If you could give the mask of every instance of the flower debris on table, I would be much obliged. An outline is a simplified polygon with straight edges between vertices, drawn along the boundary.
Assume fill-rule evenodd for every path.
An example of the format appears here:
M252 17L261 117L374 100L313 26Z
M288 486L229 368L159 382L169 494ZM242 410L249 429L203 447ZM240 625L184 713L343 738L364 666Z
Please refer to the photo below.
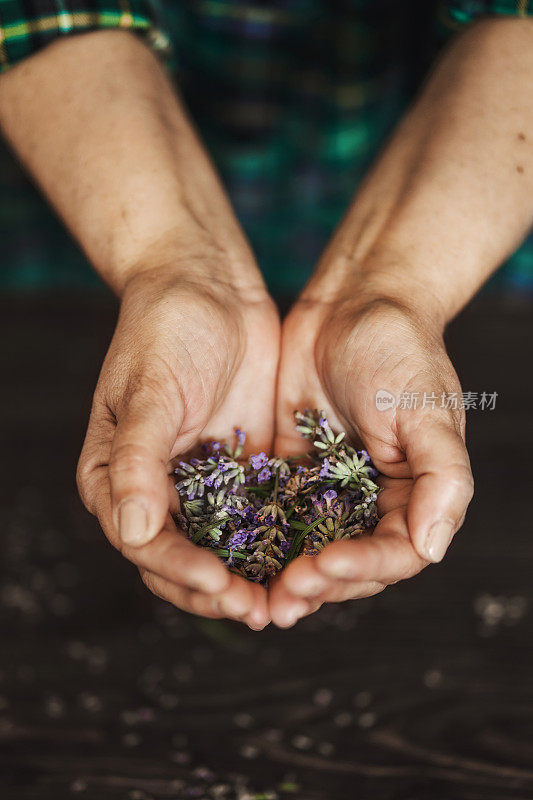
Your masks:
M213 442L203 445L205 459L191 458L189 462L181 461L175 471L180 481L175 485L181 500L181 511L176 520L194 543L209 548L226 563L229 569L252 581L265 583L300 554L315 555L331 542L370 533L378 521L376 501L380 490L374 480L378 474L365 450L358 451L345 442L345 433L334 434L323 412L306 410L294 413L296 430L313 444L313 450L302 457L292 458L269 457L263 452L250 456L246 464L241 459L246 434L237 428L235 446Z

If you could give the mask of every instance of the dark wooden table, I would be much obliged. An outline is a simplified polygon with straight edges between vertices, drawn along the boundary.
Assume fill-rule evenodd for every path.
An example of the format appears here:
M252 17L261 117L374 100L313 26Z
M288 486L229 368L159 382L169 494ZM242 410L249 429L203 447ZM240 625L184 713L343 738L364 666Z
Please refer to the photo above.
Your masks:
M371 600L328 607L289 631L248 632L237 625L192 618L149 596L132 568L106 544L94 520L82 509L74 486L74 471L92 389L112 326L113 306L96 298L57 297L52 299L1 300L2 367L1 422L0 755L0 797L4 800L83 798L145 800L152 798L344 800L354 798L418 800L522 800L533 797L533 668L532 600L533 528L531 521L533 422L533 315L531 307L492 298L476 302L452 327L448 340L465 390L499 392L495 411L469 411L469 439L478 492L465 525L445 562Z

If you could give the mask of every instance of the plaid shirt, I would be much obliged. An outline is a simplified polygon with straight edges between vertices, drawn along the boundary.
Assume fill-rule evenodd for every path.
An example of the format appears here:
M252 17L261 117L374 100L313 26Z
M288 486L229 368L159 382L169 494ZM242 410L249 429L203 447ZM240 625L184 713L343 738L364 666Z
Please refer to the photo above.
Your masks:
M526 0L450 0L438 3L425 0L152 0L0 0L0 70L6 69L60 37L84 31L118 28L134 31L167 57L168 67L179 75L179 86L219 170L271 288L279 294L295 292L305 280L381 143L404 109L443 38L480 17L492 14L526 15L533 12ZM0 152L0 240L2 244L3 283L35 285L84 283L90 272L81 255L9 155ZM508 282L533 288L533 245L531 241L517 253L504 273Z

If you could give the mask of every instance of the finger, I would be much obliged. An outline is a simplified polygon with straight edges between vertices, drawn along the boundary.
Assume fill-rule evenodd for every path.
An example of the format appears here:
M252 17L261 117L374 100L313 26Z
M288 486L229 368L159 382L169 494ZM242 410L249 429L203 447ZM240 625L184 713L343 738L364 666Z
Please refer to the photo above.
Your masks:
M182 421L183 410L178 401L170 407L157 394L149 389L141 388L134 393L121 410L112 444L109 465L112 507L113 514L122 542L129 546L142 546L152 540L162 528L169 506L167 464Z
M399 432L413 476L414 484L408 506L408 522L410 535L414 546L421 557L432 562L441 562L455 533L458 529L473 495L473 481L468 454L461 436L450 423L425 416L422 420L410 427Z
M247 583L236 576L234 581L223 595L215 596L176 585L147 570L140 569L141 577L146 586L157 596L188 612L211 618L229 618L244 622L255 630L262 630L268 622L266 611L266 593L263 587L254 585L241 586ZM242 592L243 588L251 588L252 600L265 607L260 616L250 608L250 604L243 601ZM261 588L262 593L253 591ZM246 615L247 608L249 613Z
M386 585L414 576L429 563L420 557L413 547L408 534L406 508L392 511L380 520L373 535L359 537L334 543L325 548L316 558L318 568L326 577L352 581L375 581Z
M302 617L309 613L312 607L309 601L296 597L288 591L284 583L280 580L274 580L269 591L269 609L271 618L275 625L281 628L287 628L291 627Z
M110 499L109 480L106 467L98 467L84 481L84 492L87 506L92 513L96 515L105 534L113 546L120 550L124 556L138 567L146 569L176 584L213 594L223 592L230 584L230 574L222 562L215 555L204 548L197 547L181 533L177 531L172 518L168 515L158 536L146 545L139 547L133 547L123 544L116 530L113 518Z
M217 610L224 616L232 619L241 620L245 618L251 611L253 606L254 596L250 583L239 576L229 573L230 577L230 581L228 586L223 592L212 597L213 607Z
M280 575L278 579L285 587L288 592L296 597L300 597L308 599L314 598L320 596L329 589L331 585L331 581L327 578L318 570L314 556L300 556L292 561L283 571Z
M253 599L252 607L250 613L242 620L252 629L258 631L263 629L271 622L268 605L268 596L265 587L254 583L250 583Z
M213 602L213 597L200 591L195 591L183 586L179 586L148 570L141 569L140 573L143 582L154 595L184 611L205 617L219 619L225 615L219 610Z
M212 552L194 545L175 529L170 518L160 534L148 544L141 547L122 546L122 554L137 566L145 568L176 584L211 595L216 595L228 590L231 582L231 576L221 561Z
M386 478L382 476L377 479L382 490L378 495L377 504L378 515L382 517L392 511L401 507L407 506L412 489L413 481L409 479L404 480L402 479Z
M352 600L361 599L373 596L383 591L386 585L378 581L336 581L331 583L327 591L322 594L317 598L321 603L328 602L343 602L347 600Z

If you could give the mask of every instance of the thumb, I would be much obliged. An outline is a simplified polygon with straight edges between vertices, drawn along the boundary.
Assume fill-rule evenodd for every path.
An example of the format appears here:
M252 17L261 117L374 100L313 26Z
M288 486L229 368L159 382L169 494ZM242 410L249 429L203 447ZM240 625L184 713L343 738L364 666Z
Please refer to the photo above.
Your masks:
M402 439L407 459L414 482L407 510L408 527L413 546L420 556L429 562L437 562L442 560L454 534L461 525L473 493L473 479L468 455L464 441L451 420L433 419L428 415L415 423Z
M149 542L157 535L164 525L169 510L168 463L171 452L183 419L183 409L180 403L169 411L168 402L164 402L154 393L147 394L141 391L133 395L121 411L112 444L109 465L109 471L113 517L122 542L130 546L141 546Z

